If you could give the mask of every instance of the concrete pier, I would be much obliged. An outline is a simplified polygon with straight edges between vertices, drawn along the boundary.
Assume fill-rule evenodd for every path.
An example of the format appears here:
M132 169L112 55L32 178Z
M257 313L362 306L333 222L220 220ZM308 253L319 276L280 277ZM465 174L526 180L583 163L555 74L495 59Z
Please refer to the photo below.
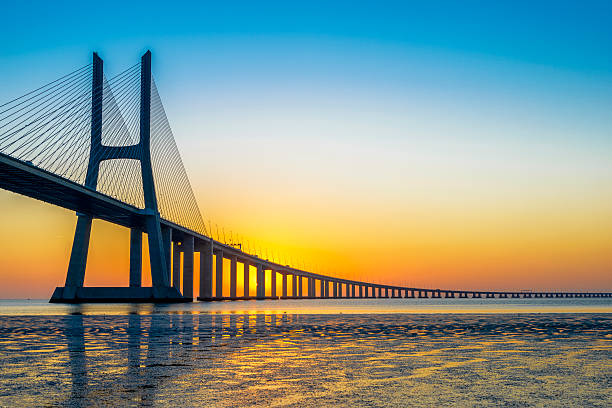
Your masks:
M200 248L200 287L199 300L212 300L213 294L213 248L212 243L209 241L202 244Z
M257 269L257 280L256 287L257 299L261 300L265 298L265 272L262 264L258 264L256 265Z
M243 271L244 293L243 295L245 299L251 298L250 293L250 264L247 260L243 260L243 266L244 264Z
M215 277L215 298L221 299L223 296L222 290L223 286L223 252L224 251L220 250L215 253L216 260Z
M166 266L167 282L171 282L171 278L172 262L171 264L172 256L172 228L165 226L161 228L162 239L164 250L164 258L166 262Z
M129 287L140 287L142 282L142 233L139 229L131 228L130 231L130 258L129 281Z
M183 245L183 289L182 293L184 297L188 300L193 300L194 262L194 240L193 236L189 235L184 238Z
M299 298L303 298L303 276L299 275L301 276L298 276L298 296Z
M271 277L271 297L273 298L277 298L277 293L276 295L277 289L276 276L277 272L273 269L270 271Z
M180 284L181 278L180 274L181 258L181 243L176 241L173 244L173 253L172 266L173 264L172 273L172 286L180 291Z
M237 297L237 256L233 255L230 258L230 274L229 278L230 282L230 291L229 295L230 299L236 299Z

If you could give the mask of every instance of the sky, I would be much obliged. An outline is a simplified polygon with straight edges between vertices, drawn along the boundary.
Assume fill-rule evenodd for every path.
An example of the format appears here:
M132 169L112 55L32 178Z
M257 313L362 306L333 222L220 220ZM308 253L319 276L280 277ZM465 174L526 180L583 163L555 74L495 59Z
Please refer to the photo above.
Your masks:
M612 2L517 1L351 2L107 2L103 4L80 2L15 2L3 6L3 22L0 26L0 104L89 63L93 51L100 53L108 77L134 64L148 48L153 52L153 73L203 217L221 229L243 237L281 261L331 275L391 284L462 289L612 290ZM76 219L75 213L0 190L0 298L46 298L64 282ZM88 285L127 285L129 230L95 220L86 279Z

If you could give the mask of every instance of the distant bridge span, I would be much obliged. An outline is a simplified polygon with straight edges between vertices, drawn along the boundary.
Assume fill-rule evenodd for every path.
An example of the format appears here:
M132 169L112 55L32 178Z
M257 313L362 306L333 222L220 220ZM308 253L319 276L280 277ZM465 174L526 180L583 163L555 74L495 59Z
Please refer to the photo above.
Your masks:
M94 53L93 63L32 92L0 106L0 188L56 205L77 212L78 220L65 285L55 289L50 302L191 302L197 289L197 299L207 301L222 300L330 298L547 298L612 297L611 292L468 291L464 290L405 287L364 282L317 274L269 261L213 239L203 223L151 75L151 54L147 51L140 63L109 80L104 77L102 60ZM84 287L84 280L92 221L95 217L130 229L130 287ZM142 232L148 234L152 287L142 287ZM230 259L229 296L223 294L223 259ZM200 252L199 288L194 288L194 252ZM256 289L253 297L249 286L252 266L256 271ZM243 273L244 292L237 293L238 273Z

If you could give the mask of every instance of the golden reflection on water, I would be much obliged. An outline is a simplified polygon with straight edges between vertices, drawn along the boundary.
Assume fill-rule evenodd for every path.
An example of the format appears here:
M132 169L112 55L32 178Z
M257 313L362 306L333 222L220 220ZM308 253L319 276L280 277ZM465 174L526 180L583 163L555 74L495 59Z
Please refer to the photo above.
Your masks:
M79 406L103 405L204 406L327 406L486 405L581 405L612 403L610 395L610 357L612 353L612 314L378 314L364 315L265 313L243 313L162 312L158 309L133 307L125 315L90 315L78 313L60 316L4 316L0 323L1 367L0 406L32 405Z

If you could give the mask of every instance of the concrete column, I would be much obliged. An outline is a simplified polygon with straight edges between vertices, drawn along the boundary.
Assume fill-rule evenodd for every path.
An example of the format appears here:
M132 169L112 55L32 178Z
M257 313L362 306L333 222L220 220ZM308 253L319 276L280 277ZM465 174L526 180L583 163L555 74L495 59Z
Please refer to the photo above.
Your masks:
M283 273L282 276L282 297L285 298L286 298L288 293L287 288L287 273Z
M173 244L173 258L172 263L173 267L172 272L173 275L172 286L176 288L181 293L180 276L180 263L181 243L174 241Z
M237 294L236 292L237 288L237 258L234 254L230 259L230 298L236 298Z
M297 275L293 275L292 290L292 295L294 298L298 297L298 279Z
M204 243L200 249L200 299L209 300L213 297L213 249L212 242L209 241Z
M167 281L171 283L171 277L172 263L171 258L172 260L172 228L166 226L162 226L161 231L162 235L162 239L164 250L164 258L166 262Z
M243 261L244 267L243 271L244 277L244 297L248 298L249 296L250 298L250 266L249 261L245 260Z
M271 272L271 296L273 297L277 297L276 293L277 289L276 280L276 276L277 272L276 271L272 269Z
M335 281L333 283L333 297L336 298L338 297L338 283L339 282Z
M194 238L191 234L185 237L183 244L184 257L183 264L183 296L190 299L193 299L193 285L194 263Z
M222 298L223 296L222 287L223 289L223 251L219 250L216 254L216 267L215 276L216 280L215 287L215 297Z
M363 285L359 285L359 297L362 298L363 298L364 292L363 294L364 290L363 292L364 287Z
M139 229L131 228L130 231L130 260L129 287L140 287L142 278L142 233Z
M167 273L166 268L167 264L164 258L164 251L158 206L152 167L150 144L150 134L151 122L150 118L151 92L151 54L148 50L141 58L141 72L140 113L140 135L139 149L141 153L140 160L144 203L144 207L148 214L145 218L146 230L148 236L149 252L152 280L152 287L157 288L168 286L170 282L166 282Z
M300 274L300 276L298 276L298 295L301 299L303 296L303 278Z
M354 298L356 297L356 288L354 284L351 284L351 297Z
M315 297L315 293L314 278L310 277L308 277L307 280L308 294L308 298L313 298Z
M265 272L262 264L258 264L256 265L257 269L257 281L256 285L257 289L257 299L261 299L265 298Z
M320 279L320 291L319 298L323 298L325 297L324 284L324 280L322 279Z

